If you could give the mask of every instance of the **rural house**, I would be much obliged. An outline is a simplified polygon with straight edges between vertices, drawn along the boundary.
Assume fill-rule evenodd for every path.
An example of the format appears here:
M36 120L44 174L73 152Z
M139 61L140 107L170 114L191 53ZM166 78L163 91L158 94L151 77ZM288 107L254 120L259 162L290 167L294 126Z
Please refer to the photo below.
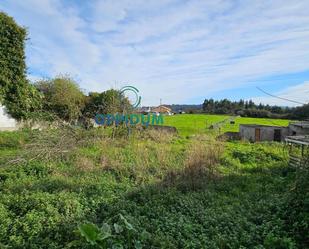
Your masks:
M163 105L159 105L158 107L152 108L151 112L152 111L154 113L164 114L171 115L172 113L172 112L171 108L169 108Z

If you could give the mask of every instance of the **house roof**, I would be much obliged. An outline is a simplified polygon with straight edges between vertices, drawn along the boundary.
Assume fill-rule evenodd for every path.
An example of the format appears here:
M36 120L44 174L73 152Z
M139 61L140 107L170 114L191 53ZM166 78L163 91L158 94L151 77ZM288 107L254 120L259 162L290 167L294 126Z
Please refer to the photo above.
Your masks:
M171 112L171 108L169 108L163 105L159 105L159 106L152 109L152 111L161 110L163 109L164 111Z

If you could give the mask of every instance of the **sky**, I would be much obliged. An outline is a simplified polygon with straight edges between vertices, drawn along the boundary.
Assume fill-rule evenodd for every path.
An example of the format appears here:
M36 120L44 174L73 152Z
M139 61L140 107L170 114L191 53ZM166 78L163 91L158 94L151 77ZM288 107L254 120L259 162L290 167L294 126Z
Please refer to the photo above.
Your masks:
M233 100L244 99L252 99L256 102L286 106L296 106L294 103L270 97L257 89L258 87L269 93L304 103L309 103L309 0L280 1L242 0L109 0L0 0L0 10L15 18L18 24L27 28L29 39L26 44L26 58L29 79L35 80L54 77L60 74L70 74L86 92L99 91L131 85L139 89L142 99L142 105L158 105L161 99L163 104L201 104L205 98L221 99L226 98Z

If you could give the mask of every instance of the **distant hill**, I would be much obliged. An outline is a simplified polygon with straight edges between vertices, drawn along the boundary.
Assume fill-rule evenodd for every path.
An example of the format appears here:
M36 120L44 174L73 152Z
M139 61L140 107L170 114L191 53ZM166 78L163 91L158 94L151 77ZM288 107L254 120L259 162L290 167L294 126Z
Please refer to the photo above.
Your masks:
M172 105L167 105L168 107L172 109L173 112L185 111L186 112L192 111L195 112L202 111L202 104L197 105L189 104L174 104Z

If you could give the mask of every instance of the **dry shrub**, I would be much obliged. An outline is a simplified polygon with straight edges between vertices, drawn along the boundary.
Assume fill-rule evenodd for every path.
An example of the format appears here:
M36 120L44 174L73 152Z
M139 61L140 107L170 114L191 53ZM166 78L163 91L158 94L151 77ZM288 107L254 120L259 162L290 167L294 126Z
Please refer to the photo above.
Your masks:
M125 161L126 161L124 155L120 152L122 151L121 144L119 144L114 140L110 139L112 140L103 141L102 140L100 144L101 146L101 154L98 159L98 163L99 165L98 169L100 170L107 171L112 173L117 177L121 178L123 176L128 175L128 170L126 166ZM113 149L117 148L115 152L111 154L107 153L108 148L107 146L113 147Z
M180 172L172 171L168 173L164 181L165 185L176 185L183 188L193 190L197 189L203 186L212 180L216 179L219 175L218 166L222 155L224 150L224 146L222 142L217 141L210 137L202 136L204 137L196 137L193 142L189 146L184 164L184 169Z
M90 158L83 156L78 156L75 160L75 165L78 170L82 172L90 172L95 170L96 169L95 164Z
M113 159L109 158L105 155L101 155L99 165L100 165L100 169L104 171L108 171L113 173L117 176L122 176L125 172L125 170L124 163L123 163L118 159Z
M151 179L162 179L166 172L169 170L168 167L172 162L172 156L169 149L164 144L150 143L147 141L137 141L133 140L133 141L122 148L115 148L116 141L111 141L112 144L108 145L113 147L109 154L107 151L107 143L102 143L102 154L99 159L100 168L106 171L111 172L117 176L129 178L139 184L145 183Z
M169 147L167 146L157 146L155 152L158 164L160 165L160 167L164 169L168 167L170 163L172 152L171 152Z
M60 159L66 159L73 153L75 149L81 146L88 146L97 142L103 139L103 135L98 131L92 132L72 127L68 125L67 126L63 125L57 129L47 129L40 131L32 131L29 143L25 144L23 147L22 154L17 158L8 163L13 163L21 161L43 160L48 161L54 161Z
M182 164L179 162L179 158L177 158L178 152L172 150L171 146L167 144L159 143L150 143L146 144L142 143L135 147L136 160L136 164L134 165L134 169L138 183L146 182L150 180L162 180L167 173L173 168L177 167Z
M142 134L145 139L149 139L155 142L160 143L167 143L171 141L175 136L176 135L172 133L164 130L148 129L147 128L144 132L144 134Z
M21 162L25 162L34 160L57 161L55 160L66 158L73 149L77 147L79 143L79 140L76 133L73 129L47 129L49 130L37 131L32 132L29 143L28 143L23 146L21 154L16 158L8 162L8 164L13 164Z
M187 157L185 163L185 167L184 171L185 175L191 178L197 178L205 175L209 177L215 176L217 172L217 166L220 160L220 158L223 152L223 148L222 144L218 142L208 143L197 141L193 142L188 151Z
M105 155L101 155L99 160L99 164L102 169L107 169L109 167L110 163L110 162L107 156Z

